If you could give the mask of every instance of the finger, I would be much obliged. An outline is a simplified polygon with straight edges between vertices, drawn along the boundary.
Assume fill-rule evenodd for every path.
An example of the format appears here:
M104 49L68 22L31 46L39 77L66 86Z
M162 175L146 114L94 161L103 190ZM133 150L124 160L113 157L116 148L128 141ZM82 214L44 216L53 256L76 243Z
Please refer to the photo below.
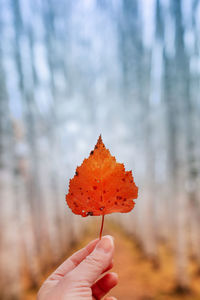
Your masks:
M110 236L104 236L97 244L93 252L84 259L73 271L66 275L67 276L66 280L70 279L80 284L80 282L84 282L84 284L87 284L90 288L106 268L111 264L113 256L114 248L113 238Z
M106 295L113 287L117 285L118 281L118 275L115 273L107 273L107 274L96 282L92 287L92 294L95 299L100 299Z
M92 241L85 247L74 254L69 258L62 263L48 278L50 280L57 280L63 277L69 272L73 270L77 265L91 253L94 249L99 240L100 239L96 239Z
M112 270L113 264L113 258L112 260L108 267L102 271L102 274L110 270L111 268Z

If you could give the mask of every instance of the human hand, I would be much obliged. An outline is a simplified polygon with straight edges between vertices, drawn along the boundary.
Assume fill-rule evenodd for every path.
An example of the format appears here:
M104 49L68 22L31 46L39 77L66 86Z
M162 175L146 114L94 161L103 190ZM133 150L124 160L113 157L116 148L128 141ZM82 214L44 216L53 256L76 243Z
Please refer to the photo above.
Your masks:
M105 236L100 240L95 240L91 242L84 248L74 254L60 265L46 280L41 287L38 293L37 300L90 300L94 299L98 300L103 298L118 282L118 278L116 273L107 273L100 278L101 275L112 268L113 262L112 264L114 248L113 238L110 236ZM106 297L105 300L114 300L114 297Z

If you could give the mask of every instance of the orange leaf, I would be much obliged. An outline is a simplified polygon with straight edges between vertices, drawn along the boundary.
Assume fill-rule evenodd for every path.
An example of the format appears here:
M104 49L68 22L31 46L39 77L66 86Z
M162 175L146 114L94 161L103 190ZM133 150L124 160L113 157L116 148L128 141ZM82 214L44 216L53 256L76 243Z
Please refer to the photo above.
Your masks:
M116 212L126 213L132 210L135 204L133 200L137 198L138 194L138 189L134 182L131 170L126 172L123 163L117 163L115 157L111 156L110 152L105 146L100 135L97 143L93 151L90 152L90 156L84 160L81 166L77 167L75 175L70 181L69 186L69 191L66 196L66 200L73 213L81 215L84 217L89 216L95 216L104 215Z

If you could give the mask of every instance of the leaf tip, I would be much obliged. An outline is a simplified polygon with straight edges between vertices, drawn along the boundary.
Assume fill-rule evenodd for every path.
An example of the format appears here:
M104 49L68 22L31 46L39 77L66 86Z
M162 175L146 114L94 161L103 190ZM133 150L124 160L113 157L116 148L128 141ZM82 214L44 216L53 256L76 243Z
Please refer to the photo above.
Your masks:
M103 143L101 134L100 134L98 139L97 144Z

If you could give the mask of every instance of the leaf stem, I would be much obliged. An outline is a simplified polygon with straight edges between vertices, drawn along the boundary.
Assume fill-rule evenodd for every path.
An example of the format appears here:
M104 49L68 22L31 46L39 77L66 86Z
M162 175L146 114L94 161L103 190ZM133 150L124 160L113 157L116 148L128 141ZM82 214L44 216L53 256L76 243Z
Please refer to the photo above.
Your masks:
M100 230L99 239L101 240L103 228L104 222L104 215L102 215L101 229Z

